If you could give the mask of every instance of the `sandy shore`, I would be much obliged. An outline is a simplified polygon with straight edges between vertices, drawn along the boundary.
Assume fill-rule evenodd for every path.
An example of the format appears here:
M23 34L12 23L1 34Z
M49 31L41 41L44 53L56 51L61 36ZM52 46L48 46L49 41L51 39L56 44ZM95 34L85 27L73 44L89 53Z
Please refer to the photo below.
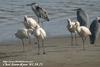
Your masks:
M85 46L85 50L82 50L82 42L80 38L77 38L78 44L76 45L71 46L70 42L70 38L68 37L57 37L53 38L49 38L45 41L46 53L45 55L42 54L42 50L41 49L41 54L39 55L37 55L37 45L33 44L28 44L26 41L25 46L25 48L24 53L22 47L20 40L16 41L1 43L0 44L0 67L7 67L7 66L3 66L3 61L34 61L32 62L36 63L34 62L41 63L43 64L39 67L100 67L100 43L99 38L96 43L96 46L92 45L89 44L89 40L86 40ZM31 66L24 66L27 67L31 67ZM15 67L13 66L8 66L10 67ZM37 66L33 66L32 67L36 67ZM17 65L16 67L18 67ZM20 65L19 67L21 67Z

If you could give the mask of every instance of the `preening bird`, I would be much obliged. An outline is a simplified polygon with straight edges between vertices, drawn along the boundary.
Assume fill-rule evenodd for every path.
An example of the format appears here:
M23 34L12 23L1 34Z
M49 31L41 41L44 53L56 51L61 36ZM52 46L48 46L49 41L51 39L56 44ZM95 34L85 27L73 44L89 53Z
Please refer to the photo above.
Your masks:
M34 29L36 26L40 27L40 25L36 22L37 21L33 19L33 18L26 15L25 17L24 15L24 25L26 28L27 29Z
M40 27L40 26L33 18L28 16L24 16L24 25L26 29L33 29L37 26ZM31 33L28 33L29 39L29 43L31 43L31 40L29 34Z
M43 53L44 55L45 53L44 41L46 38L46 33L44 29L40 27L36 26L34 30L33 29L33 33L37 40L38 48L38 54L40 54L40 39L42 43Z
M67 23L68 22L67 28L71 34L71 45L73 45L73 33L75 33L75 41L77 45L76 36L76 32L77 34L76 27L75 23L80 23L77 21L71 21L71 19L67 19Z
M83 43L83 49L85 49L84 46L85 41L87 37L91 35L91 34L90 30L86 27L84 26L80 26L80 24L76 23L75 22L76 28L76 30L82 39Z
M93 44L94 44L96 40L100 33L100 17L97 17L97 18L93 20L91 24L89 30L90 28L91 33L90 38L90 43Z
M86 26L87 28L87 24L89 21L89 17L87 13L81 8L77 8L79 9L76 9L77 13L77 19L80 23L80 26Z
M33 11L36 15L38 19L38 23L40 23L39 18L42 18L46 20L47 21L49 21L48 14L46 10L47 9L45 9L41 7L36 3L30 3L32 4L27 4L27 6L31 6L31 7Z
M15 34L15 36L21 40L22 41L23 49L24 51L24 41L22 40L27 39L28 39L28 33L27 29L19 29Z

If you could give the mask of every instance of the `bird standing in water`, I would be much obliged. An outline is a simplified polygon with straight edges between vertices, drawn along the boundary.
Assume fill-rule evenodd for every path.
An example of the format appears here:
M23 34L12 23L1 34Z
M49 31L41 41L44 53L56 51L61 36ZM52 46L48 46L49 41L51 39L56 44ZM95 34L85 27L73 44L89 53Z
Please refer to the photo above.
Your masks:
M77 31L76 32L76 27L75 23L80 23L77 21L71 21L71 19L67 19L67 23L68 22L67 28L71 34L71 45L73 45L73 33L75 33L75 41L77 45L76 35Z
M37 17L38 19L38 23L40 23L40 18L42 18L46 20L47 21L49 21L48 14L46 10L38 5L37 3L30 3L32 4L27 4L27 6L31 6L31 7L33 11Z
M76 23L75 22L76 28L76 30L82 39L83 43L83 49L86 49L84 47L86 38L91 35L91 34L90 30L86 27L84 26L80 26L80 24Z
M95 44L95 42L100 33L100 17L97 17L97 18L93 20L91 24L89 30L90 28L91 33L90 38L90 42L91 44Z

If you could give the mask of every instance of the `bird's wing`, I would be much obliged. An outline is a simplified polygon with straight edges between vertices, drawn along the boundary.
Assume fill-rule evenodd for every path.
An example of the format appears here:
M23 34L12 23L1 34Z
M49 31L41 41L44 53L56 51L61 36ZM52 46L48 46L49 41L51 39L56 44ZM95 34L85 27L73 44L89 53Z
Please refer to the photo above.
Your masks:
M36 6L32 6L32 9L35 14L37 17L41 17L40 13L39 12L40 7Z
M99 25L97 21L95 20L93 20L90 26L90 28L89 28L92 34L91 36L90 34L90 43L93 44L95 43L95 41L99 34Z
M39 10L40 15L41 13L41 18L44 18L45 20L45 17L48 17L47 12L45 9L40 7Z
M41 37L44 39L45 37L46 39L46 33L44 29L40 28Z
M87 26L87 25L89 21L89 19L88 14L83 11L79 13L77 17L77 19L80 23L80 26Z
M90 30L86 27L85 26L81 26L81 30L83 34L84 33L88 35L92 35L91 34Z

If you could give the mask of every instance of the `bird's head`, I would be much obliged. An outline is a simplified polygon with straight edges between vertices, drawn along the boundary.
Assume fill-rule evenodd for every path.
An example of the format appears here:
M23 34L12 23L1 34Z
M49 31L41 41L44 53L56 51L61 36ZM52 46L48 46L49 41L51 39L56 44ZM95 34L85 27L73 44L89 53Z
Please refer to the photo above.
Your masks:
M81 25L80 24L77 20L77 22L75 22L75 26L77 27Z
M98 17L96 18L98 23L100 23L100 17Z
M71 19L67 19L68 24L72 23L71 22Z
M46 17L45 17L47 21L50 21L47 15Z
M82 10L82 8L78 8L75 10L80 11Z
M49 19L47 11L44 9L43 16L43 18L47 21L49 21Z
M71 21L71 19L67 19L68 24L67 27L72 28Z
M35 5L37 3L33 2L35 3L31 3L31 5Z
M27 4L27 6L38 5L38 4L34 2L35 3Z
M82 8L76 8L78 9L73 9L73 11L82 11Z
M27 22L27 15L25 15L24 18L24 22Z

